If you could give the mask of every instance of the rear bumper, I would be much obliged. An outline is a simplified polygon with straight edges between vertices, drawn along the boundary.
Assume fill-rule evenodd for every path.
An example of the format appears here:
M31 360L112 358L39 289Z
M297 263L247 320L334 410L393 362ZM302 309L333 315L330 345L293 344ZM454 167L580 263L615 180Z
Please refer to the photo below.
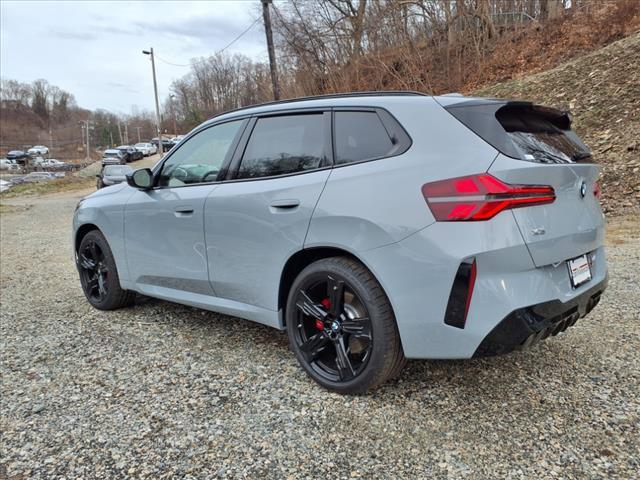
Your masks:
M599 302L602 294L608 285L608 276L602 281L570 300L564 303L559 300L550 301L515 310L505 317L483 340L474 353L473 357L487 357L507 353L520 348L526 348L540 341L564 331L590 312Z
M397 243L358 253L359 257L382 284L394 310L405 356L414 359L464 359L478 356L479 347L499 325L514 312L540 305L556 305L559 309L556 313L541 315L551 325L555 316L571 309L575 302L581 306L585 292L604 283L608 272L605 251L602 245L592 251L592 281L577 288L572 288L566 261L537 268L533 262L511 212L503 212L488 222L437 222ZM446 309L458 268L463 259L476 258L477 275L464 329L445 324ZM533 332L540 332L543 324L532 322L540 328L533 328ZM520 343L513 340L501 343ZM536 308L534 314L542 309Z

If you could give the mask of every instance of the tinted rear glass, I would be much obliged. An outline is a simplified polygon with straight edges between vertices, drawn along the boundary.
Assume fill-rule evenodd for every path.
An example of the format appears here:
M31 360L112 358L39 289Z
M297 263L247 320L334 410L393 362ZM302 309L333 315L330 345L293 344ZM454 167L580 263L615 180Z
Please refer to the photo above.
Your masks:
M496 117L512 141L527 160L534 160L544 163L575 162L591 156L588 149L570 128L570 122L567 116L563 116L551 110L533 107L523 108L506 106L496 112Z
M325 144L326 135L325 130L326 123L322 113L316 114L292 115L262 118L258 119L247 145L236 178L251 178L273 176L312 170L320 167L326 159Z
M540 163L571 163L591 160L591 154L579 137L571 129L571 120L567 113L555 109L538 106L523 102L487 101L471 101L457 104L445 108L475 133L502 153L510 157Z
M394 148L394 144L376 112L361 112L337 111L335 115L335 134L336 164L343 164L384 157L388 155Z
M104 172L105 175L118 176L123 176L132 171L130 167L115 165L111 166L105 167Z

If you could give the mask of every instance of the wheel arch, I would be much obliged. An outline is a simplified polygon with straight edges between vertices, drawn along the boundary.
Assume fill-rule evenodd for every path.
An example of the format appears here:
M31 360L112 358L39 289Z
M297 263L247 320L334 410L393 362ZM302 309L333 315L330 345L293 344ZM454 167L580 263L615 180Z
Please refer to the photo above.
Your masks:
M78 252L79 247L82 240L90 231L97 230L101 232L100 228L96 225L92 223L87 223L78 227L75 234L74 245L74 252Z
M365 266L378 281L384 291L384 287L376 275L367 264L358 256L352 252L343 248L334 246L315 246L309 248L303 249L296 252L287 260L281 274L278 293L278 309L281 313L281 327L286 328L286 308L287 298L291 287L295 279L302 270L315 261L327 258L342 256L350 258Z

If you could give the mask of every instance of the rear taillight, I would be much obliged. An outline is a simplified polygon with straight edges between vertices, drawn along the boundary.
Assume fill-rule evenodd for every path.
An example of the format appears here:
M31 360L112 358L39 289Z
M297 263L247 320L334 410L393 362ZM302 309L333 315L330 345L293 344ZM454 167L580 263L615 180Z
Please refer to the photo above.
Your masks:
M432 213L437 221L478 221L492 218L503 210L522 207L552 203L556 199L554 190L551 186L537 185L513 185L505 183L487 173L455 178L424 184L422 188L422 192Z
M593 185L593 193L595 197L599 199L601 195L601 189L600 185L598 181L595 181Z

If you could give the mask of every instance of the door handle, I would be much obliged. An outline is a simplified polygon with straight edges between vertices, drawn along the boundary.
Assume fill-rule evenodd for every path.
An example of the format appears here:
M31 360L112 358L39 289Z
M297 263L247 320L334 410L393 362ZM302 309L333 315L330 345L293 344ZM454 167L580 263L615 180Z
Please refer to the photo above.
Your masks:
M185 206L183 207L176 207L174 210L174 215L177 217L182 217L189 216L193 214L194 210L192 207Z
M280 200L276 200L272 202L270 206L274 208L283 209L292 209L299 206L301 202L297 199L282 199Z

